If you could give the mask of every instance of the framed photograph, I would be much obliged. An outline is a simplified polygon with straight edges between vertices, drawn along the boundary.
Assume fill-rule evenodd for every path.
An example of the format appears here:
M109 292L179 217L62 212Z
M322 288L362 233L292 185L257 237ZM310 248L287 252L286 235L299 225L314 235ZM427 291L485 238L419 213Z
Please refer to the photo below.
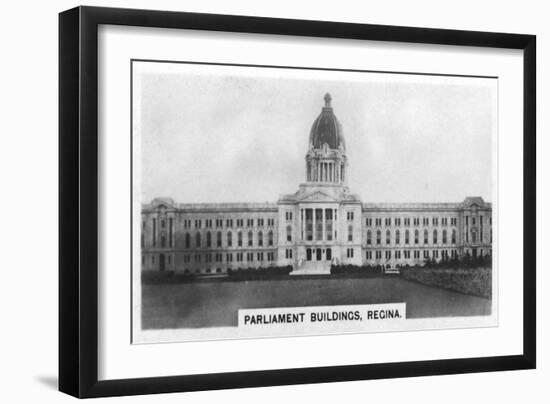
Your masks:
M60 176L60 258L59 389L78 398L535 368L535 121L535 36L525 35L157 11L79 7L59 14Z

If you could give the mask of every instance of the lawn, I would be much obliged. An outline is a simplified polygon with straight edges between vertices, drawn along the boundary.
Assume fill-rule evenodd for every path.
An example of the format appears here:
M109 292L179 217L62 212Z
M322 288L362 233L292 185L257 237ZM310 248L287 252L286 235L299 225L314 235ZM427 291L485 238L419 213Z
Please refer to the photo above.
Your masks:
M236 326L238 309L247 308L290 307L332 305L344 305L407 302L407 318L427 318L434 317L491 315L491 300L427 286L396 277L388 278L324 278L320 278L238 281L191 282L174 284L144 284L142 290L142 329L185 328Z

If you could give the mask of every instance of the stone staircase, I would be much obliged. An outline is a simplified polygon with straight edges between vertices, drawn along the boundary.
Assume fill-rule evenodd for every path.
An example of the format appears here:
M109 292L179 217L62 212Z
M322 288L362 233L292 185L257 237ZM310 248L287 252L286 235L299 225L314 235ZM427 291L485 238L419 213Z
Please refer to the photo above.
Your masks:
M293 270L289 275L330 275L331 262L327 261L307 261L302 263L299 267Z

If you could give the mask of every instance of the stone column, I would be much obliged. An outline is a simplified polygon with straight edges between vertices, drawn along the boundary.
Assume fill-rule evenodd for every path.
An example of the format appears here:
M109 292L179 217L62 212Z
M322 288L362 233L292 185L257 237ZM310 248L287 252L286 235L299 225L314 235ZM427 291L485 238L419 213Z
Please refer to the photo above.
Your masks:
M320 239L324 241L326 238L325 234L327 225L327 210L323 208L323 210L321 210L321 215L323 219L323 237Z
M301 215L301 231L300 233L302 242L304 239L304 209L300 209Z
M312 227L313 225L312 234L312 240L315 241L316 239L316 211L314 207L312 210Z

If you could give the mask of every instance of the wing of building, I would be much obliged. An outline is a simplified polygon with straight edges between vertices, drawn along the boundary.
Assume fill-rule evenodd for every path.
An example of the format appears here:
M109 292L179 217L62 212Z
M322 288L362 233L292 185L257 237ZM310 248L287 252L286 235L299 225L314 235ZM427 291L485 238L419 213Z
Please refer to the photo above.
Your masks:
M326 94L321 112L312 125L306 157L306 180L294 194L282 195L276 203L215 203L193 204L177 203L169 198L158 198L142 206L141 245L143 270L166 270L197 274L226 273L228 269L291 266L295 274L330 273L331 265L379 266L389 267L420 264L429 259L438 261L468 255L475 257L492 253L492 206L479 197L467 197L458 203L406 203L386 204L362 203L358 196L351 193L347 185L348 160L342 127L332 108L330 95Z

